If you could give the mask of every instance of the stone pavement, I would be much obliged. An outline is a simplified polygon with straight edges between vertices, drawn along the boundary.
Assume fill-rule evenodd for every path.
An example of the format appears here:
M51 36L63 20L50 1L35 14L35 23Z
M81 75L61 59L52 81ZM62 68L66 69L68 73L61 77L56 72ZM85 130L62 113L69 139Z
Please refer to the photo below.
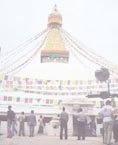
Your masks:
M7 138L6 137L5 135L1 135L0 138L0 145L103 145L102 141L102 137L87 137L86 140L82 141L84 140L79 140L79 141L75 138L77 137L69 137L68 140L59 140L59 137L55 136L54 136L38 135L34 137L27 137L29 136L23 137L15 136L12 138L11 139ZM113 145L118 145L118 144L113 143Z

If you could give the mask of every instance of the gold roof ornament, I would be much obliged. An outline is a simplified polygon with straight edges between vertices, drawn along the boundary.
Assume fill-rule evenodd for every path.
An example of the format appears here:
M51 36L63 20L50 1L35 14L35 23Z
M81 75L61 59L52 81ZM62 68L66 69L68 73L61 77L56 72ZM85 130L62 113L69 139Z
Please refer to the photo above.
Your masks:
M67 63L69 58L69 52L66 47L65 44L64 40L61 33L62 19L62 15L58 12L57 8L57 4L56 6L55 4L53 12L50 15L49 13L48 22L48 26L49 32L47 36L47 38L42 49L41 54L41 62L44 63L48 62L52 62Z
M50 14L49 13L48 22L48 27L51 27L56 26L61 27L62 25L62 15L58 12L57 8L57 4L56 6L55 4L53 12Z

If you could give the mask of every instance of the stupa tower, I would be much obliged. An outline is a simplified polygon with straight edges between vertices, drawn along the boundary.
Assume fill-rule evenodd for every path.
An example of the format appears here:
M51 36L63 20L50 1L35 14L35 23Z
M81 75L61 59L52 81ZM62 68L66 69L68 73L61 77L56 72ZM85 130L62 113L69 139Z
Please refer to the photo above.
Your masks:
M41 62L43 63L50 62L54 62L67 63L68 61L69 56L69 52L66 47L65 44L64 40L61 33L62 23L62 15L58 12L57 7L55 4L53 12L50 15L49 13L48 20L48 24L47 26L49 30L46 41L45 42L41 52Z

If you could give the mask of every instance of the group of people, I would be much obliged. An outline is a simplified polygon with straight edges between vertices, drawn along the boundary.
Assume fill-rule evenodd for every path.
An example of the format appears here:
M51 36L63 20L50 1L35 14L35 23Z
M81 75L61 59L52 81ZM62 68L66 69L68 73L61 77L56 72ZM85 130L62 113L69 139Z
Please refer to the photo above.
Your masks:
M113 135L115 142L118 142L118 119L117 115L114 114L117 114L118 108L113 108L112 103L110 100L107 100L106 103L106 105L102 107L101 111L99 112L99 116L102 118L103 122L103 143L107 145L111 145L112 135L113 132Z
M118 142L118 116L117 118L116 116L114 120L114 113L116 113L118 110L118 109L114 109L111 104L111 102L112 101L108 100L106 101L106 105L102 107L100 113L99 111L99 116L102 118L103 122L103 143L107 145L111 145L112 133L113 131L114 135L115 142ZM26 120L29 127L29 136L32 137L34 136L34 129L36 125L37 121L36 120L36 115L35 115L33 110L31 110L31 114L26 118L26 117L23 111L19 116L18 120L19 122L19 136L25 136L25 122ZM73 114L76 116L77 122L77 139L80 140L85 140L86 134L87 117L83 112L82 108L79 108L77 113ZM67 140L68 138L68 124L69 116L67 112L65 110L65 106L64 108L63 106L62 111L55 120L58 122L59 122L60 130L60 140L64 139L63 138ZM8 107L7 118L7 134L10 139L14 134L15 133L17 133L17 130L15 129L16 121L16 116L14 112L13 110L12 112L11 106ZM45 125L45 121L42 115L41 114L39 120L38 118L39 126L37 134L38 133L43 133L43 130ZM54 125L54 128L58 127L56 126L58 125Z
M33 110L32 109L30 115L26 117L24 113L25 112L21 112L21 113L18 118L16 118L16 114L15 113L12 109L12 106L8 106L7 117L7 137L9 138L13 138L11 137L15 136L13 135L18 133L20 137L21 136L25 136L25 123L27 120L27 124L29 127L29 136L32 137L34 136L34 130L37 123L36 119L36 115L35 115ZM68 136L67 129L68 131L67 126L68 120L69 118L68 113L65 112L65 107L63 107L63 110L61 114L59 115L58 116L58 120L60 123L60 139L63 139L63 130L65 134L65 138L66 140ZM39 124L39 127L37 133L40 134L38 133L43 133L44 128L45 124L45 121L42 115L41 114L38 120ZM16 130L17 120L19 121L19 131ZM56 129L56 126L55 127Z
M27 124L29 127L29 136L32 137L34 136L34 130L37 123L36 119L36 115L35 115L33 110L32 109L30 114L26 119L26 115L22 111L18 118L16 118L15 112L13 111L11 106L8 106L7 119L7 137L9 138L13 137L15 133L17 133L16 127L17 123L17 119L19 121L19 130L18 132L19 136L25 136L25 122L27 122ZM52 122L52 124L54 120L54 123L53 128L55 128L55 129L60 126L60 140L62 140L64 138L66 141L68 138L68 124L69 116L67 112L65 110L65 106L64 108L63 106L62 111L56 118L53 118ZM77 114L76 114L78 122L78 140L82 139L81 138L81 136L84 141L85 137L85 132L86 118L82 112L82 109L80 108ZM38 120L39 124L39 127L37 133L43 133L44 128L45 124L45 121L42 115L41 114Z
M25 136L25 122L27 122L27 124L29 127L29 136L32 137L34 136L34 130L37 123L36 119L36 115L35 115L33 110L32 109L30 114L26 119L26 116L24 112L21 112L21 113L17 119L16 115L14 111L13 111L11 106L8 106L7 117L7 136L8 138L12 138L16 132L16 134L18 133L20 137L21 136ZM40 134L38 133L43 133L43 128L45 124L44 119L42 115L41 114L38 120L39 124L39 127L37 133ZM17 120L19 121L19 131L17 131L16 127L17 125Z
M12 106L8 106L7 117L7 136L8 138L12 138L14 135L18 133L19 136L25 136L25 122L27 122L27 124L29 127L29 137L33 137L34 135L35 126L37 125L36 116L34 113L34 112L32 109L30 115L28 115L27 118L24 112L21 112L21 113L17 119L15 112L12 110ZM61 131L60 136L61 136L60 138L62 139L62 134L64 128L65 130L65 135L66 137L65 137L67 140L67 128L68 114L66 113L64 113L65 112L65 108L63 108L63 113L61 114L61 121L62 119L61 127ZM44 131L45 121L42 115L41 114L38 120L39 127L38 128L37 134L43 134ZM19 123L19 130L18 132L16 128L17 124L17 120ZM58 120L60 120L59 117Z

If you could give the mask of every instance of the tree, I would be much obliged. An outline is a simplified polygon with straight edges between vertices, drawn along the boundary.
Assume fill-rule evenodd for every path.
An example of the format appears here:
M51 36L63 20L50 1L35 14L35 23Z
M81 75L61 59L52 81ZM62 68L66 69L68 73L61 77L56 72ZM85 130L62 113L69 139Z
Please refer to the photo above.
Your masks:
M101 82L106 82L108 87L108 91L107 92L103 92L103 94L101 91L101 97L105 99L106 98L108 97L109 99L110 95L110 87L108 79L109 79L110 74L108 69L106 68L101 68L100 70L96 70L95 75L96 78Z
M109 75L109 70L106 68L101 68L100 70L96 70L95 75L96 78L101 82L107 81L109 79L110 73Z

